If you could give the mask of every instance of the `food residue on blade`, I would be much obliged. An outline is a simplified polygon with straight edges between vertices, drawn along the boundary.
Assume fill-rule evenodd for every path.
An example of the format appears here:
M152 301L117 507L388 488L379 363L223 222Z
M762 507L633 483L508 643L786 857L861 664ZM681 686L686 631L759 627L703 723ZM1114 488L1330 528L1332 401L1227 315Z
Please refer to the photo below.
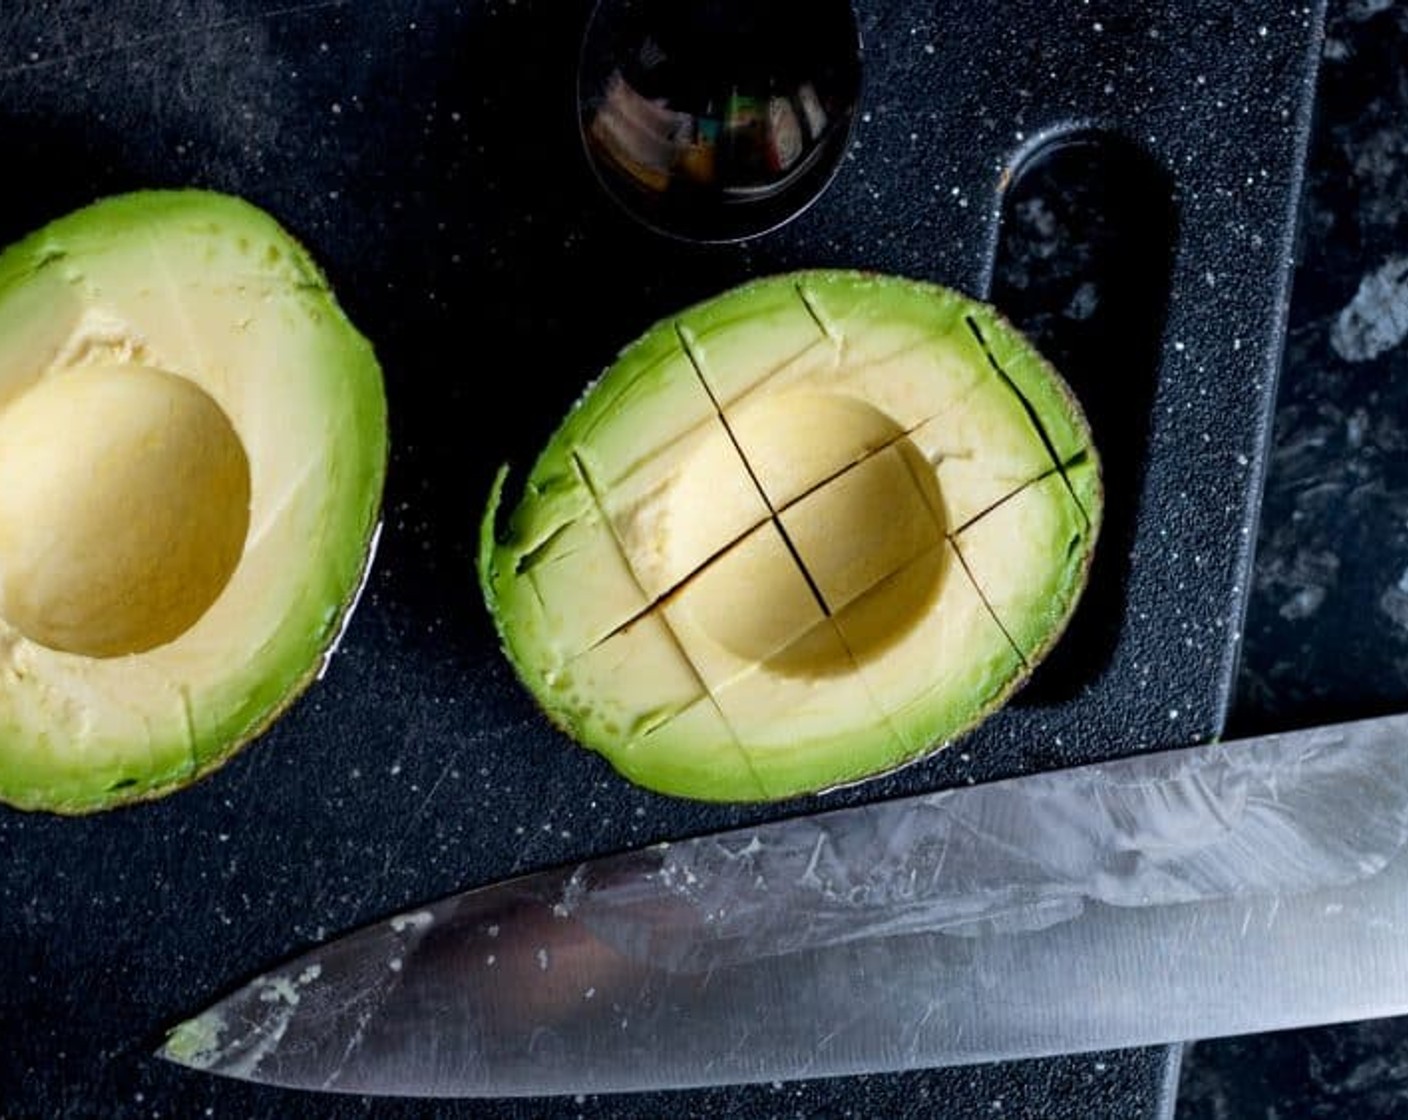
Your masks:
M421 931L430 927L434 921L434 915L428 911L419 911L414 913L399 915L391 919L389 924L392 930L397 933L403 933L409 931Z
M232 1077L252 1078L265 1058L278 1048L301 1004L303 990L322 977L322 965L313 962L295 975L272 975L256 979L245 991L256 992L258 1002L269 1006L244 1031L222 1042L222 1036L230 1034L231 1024L221 1010L222 1004L176 1026L158 1053L168 1060L200 1070L212 1070Z
M207 1069L221 1058L220 1037L229 1028L226 1019L217 1010L211 1010L178 1025L172 1029L160 1051L162 1057L197 1070Z

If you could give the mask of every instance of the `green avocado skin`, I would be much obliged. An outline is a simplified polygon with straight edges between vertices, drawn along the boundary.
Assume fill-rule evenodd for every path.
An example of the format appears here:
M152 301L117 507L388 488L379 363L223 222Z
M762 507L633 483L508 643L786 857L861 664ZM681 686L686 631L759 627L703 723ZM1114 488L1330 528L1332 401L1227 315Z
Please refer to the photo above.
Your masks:
M32 647L25 653L34 663L22 674L0 665L0 800L20 809L79 815L164 796L215 770L272 724L320 673L344 626L371 561L388 458L387 406L381 368L370 343L348 319L309 252L269 214L241 198L204 189L144 190L105 198L38 229L0 253L0 325L43 331L45 314L62 302L86 315L109 316L109 296L148 298L156 287L167 284L197 343L218 354L220 341L266 311L271 323L290 324L289 362L277 372L323 405L299 409L289 438L303 439L321 460L316 531L297 550L287 549L267 589L284 610L275 622L255 635L232 625L220 673L182 674L183 637L148 653L108 659L84 658ZM259 305L224 308L222 293L258 293ZM0 341L0 408L13 395ZM120 732L106 713L129 701L132 708ZM257 479L259 441L242 432ZM0 640L8 660L16 638L0 622ZM199 382L208 372L177 368L167 371ZM124 698L117 677L143 682ZM280 405L271 401L250 407L275 416ZM133 720L146 726L140 737L129 730ZM126 273L130 288L112 278Z
M1027 340L990 307L943 287L910 279L849 270L812 270L758 279L683 311L649 328L582 394L537 459L509 507L507 466L494 479L480 531L477 577L508 661L549 719L576 742L600 754L630 781L671 796L722 802L772 801L851 784L916 761L967 733L1009 699L1064 632L1085 585L1104 507L1099 460L1082 410L1066 383ZM864 351L869 341L903 337L914 349L932 345L964 357L969 375L1030 425L1030 451L1050 457L1045 469L1014 485L1016 496L983 515L995 520L951 534L950 543L965 568L997 555L992 536L1020 550L1023 540L1042 541L1036 566L1007 588L999 564L970 575L989 617L975 610L975 641L948 646L901 642L902 671L932 672L933 685L879 710L865 701L837 708L831 721L815 718L814 704L792 709L780 690L777 720L755 737L729 714L728 694L693 699L689 692L623 702L634 680L654 689L659 665L623 653L596 682L597 694L583 688L581 639L564 645L562 621L594 608L586 584L560 604L547 601L533 578L543 558L570 552L559 546L564 530L610 520L591 474L634 410L645 428L675 423L668 404L675 379L691 376L682 348L705 380L704 363L739 340L772 364L806 328L798 307L811 317L818 338ZM882 664L859 669L872 699L888 677ZM711 392L718 407L730 371L717 371ZM834 678L817 682L817 695L845 692ZM613 462L634 462L613 444Z

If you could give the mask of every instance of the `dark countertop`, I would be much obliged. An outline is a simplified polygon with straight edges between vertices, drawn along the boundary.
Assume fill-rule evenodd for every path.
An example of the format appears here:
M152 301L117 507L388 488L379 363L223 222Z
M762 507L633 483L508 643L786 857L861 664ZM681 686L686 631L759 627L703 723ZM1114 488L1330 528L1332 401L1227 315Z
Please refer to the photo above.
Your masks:
M0 1116L278 1116L291 1098L199 1084L144 1059L175 1007L195 1011L219 983L355 922L461 886L468 866L536 867L560 850L610 850L672 829L657 802L601 775L589 804L569 805L549 790L530 835L501 799L505 789L532 790L561 745L539 730L525 704L509 753L465 730L418 749L446 709L467 710L504 685L502 667L475 666L455 626L482 625L469 581L459 597L438 597L467 556L466 532L423 517L425 505L478 507L477 479L466 471L465 494L454 493L456 419L468 414L468 394L454 385L399 416L401 466L388 499L390 529L409 545L379 568L338 669L296 712L297 732L243 756L217 780L167 803L90 826L0 817L0 858L12 860L0 927L22 935L0 974L20 990L0 1003L0 1037L21 1040L0 1058ZM174 32L149 14L133 16L114 39L112 12L153 13L163 5L22 2L0 6L0 74L12 99L62 80L74 110L104 122L102 146L77 142L62 114L22 113L17 150L72 161L83 181L47 191L0 185L7 232L18 232L91 192L193 175L219 183L255 178L270 209L302 213L303 233L341 247L326 263L337 277L387 277L346 287L354 319L379 321L389 363L416 353L416 332L444 322L465 288L472 238L456 227L392 252L334 236L341 224L376 224L387 212L449 206L483 154L464 133L462 80L450 70L416 74L420 87L441 90L403 115L391 111L406 73L464 7L421 5L386 49L340 59L369 97L348 99L336 72L281 70L256 83L239 59L323 54L347 38L327 25L355 19L355 4L181 0L187 67L170 82L144 55ZM1408 256L1408 14L1402 0L1334 0L1301 255L1236 721L1238 730L1261 730L1408 706L1408 344L1408 287L1397 280ZM989 1068L688 1093L668 1098L672 1116L841 1117L952 1115L958 1085L965 1115L1047 1118L1054 1100L1081 1118L1147 1114L1114 1074L1121 1062L1143 1061L1142 1085L1158 1096L1166 1065L1151 1052L1045 1064L1042 1075L1014 1082ZM1408 1030L1391 1023L1194 1046L1184 1064L1181 1116L1393 1115L1408 1059ZM339 146L343 131L379 115L415 132L391 144L402 166L368 168ZM337 1116L539 1116L534 1104L418 1106L345 1100ZM312 144L290 153L279 101L295 91L327 108ZM107 103L84 67L117 51L130 58L135 98ZM440 650L429 671L398 683L394 708L372 705L380 676L430 642ZM199 923L199 944L177 958L130 919ZM629 1106L597 1097L552 1113L652 1117L667 1106L654 1097ZM504 324L524 336L583 326L567 306L549 306L536 321ZM500 269L516 249L541 251L563 215L549 211L536 228L516 229ZM343 826L376 780L387 812L353 834ZM119 142L137 122L154 120L165 150L142 150ZM310 198L285 161L303 160L327 182L326 198ZM115 1000L151 1037L114 1034L102 1005ZM290 865L325 871L317 896L288 899L302 882ZM231 86L216 115L207 113L198 91L215 79ZM78 921L103 951L83 951L60 927ZM82 901L63 883L97 876L104 886ZM235 10L280 16L276 30L234 16ZM136 871L121 854L165 844ZM506 114L497 122L504 133L535 126ZM702 292L717 286L723 267L692 281ZM474 449L474 463L490 463L503 448ZM350 879L347 869L372 862L379 873ZM525 59L528 82L552 61ZM79 982L35 990L71 972ZM50 863L28 867L23 861L41 850ZM487 4L490 20L514 4ZM439 283L420 287L417 266ZM195 912L177 904L209 897ZM608 344L600 330L585 349Z
M1408 6L1400 0L1341 0L1330 7L1290 323L1232 731L1254 733L1408 709L1408 36ZM1196 1044L1185 1054L1178 1120L1255 1117L1402 1117L1408 1109L1408 1020L1390 1020Z

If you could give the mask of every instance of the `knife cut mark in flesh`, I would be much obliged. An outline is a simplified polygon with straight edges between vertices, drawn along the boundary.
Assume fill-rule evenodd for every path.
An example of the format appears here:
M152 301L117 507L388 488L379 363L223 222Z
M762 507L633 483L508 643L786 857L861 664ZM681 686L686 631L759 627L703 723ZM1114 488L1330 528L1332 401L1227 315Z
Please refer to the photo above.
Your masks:
M1021 403L1034 429L1040 438L1056 469L1066 483L1068 491L1089 524L1089 516L1079 496L1067 477L1068 465L1062 459L1039 413L995 355L989 341L974 317L968 314L963 320L978 342L991 366L1006 386ZM1077 452L1076 458L1084 458L1086 451Z
M807 566L799 554L785 527L778 517L778 511L770 500L758 478L755 468L742 447L726 413L703 376L698 359L681 325L676 321L675 333L695 375L711 402L733 447L738 454L750 481L767 507L772 522L777 528L783 541L822 611L829 614L826 603Z
M800 283L794 284L794 290L799 300L824 336L839 346L844 343L844 336L828 319L821 311L815 301L810 297L804 284Z

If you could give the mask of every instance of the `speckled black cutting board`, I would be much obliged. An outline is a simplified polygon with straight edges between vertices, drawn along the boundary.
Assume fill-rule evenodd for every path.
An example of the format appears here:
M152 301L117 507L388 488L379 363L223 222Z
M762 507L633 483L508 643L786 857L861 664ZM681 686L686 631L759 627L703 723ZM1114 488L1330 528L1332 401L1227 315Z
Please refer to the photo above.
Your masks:
M686 248L636 228L599 195L577 149L570 81L588 0L459 4L433 0L6 0L0 8L0 241L111 190L195 184L239 193L270 210L310 247L386 367L394 440L383 547L366 596L331 671L270 734L201 786L157 804L75 822L0 812L0 1116L200 1117L789 1115L1151 1117L1168 1110L1177 1052L1161 1049L968 1069L634 1098L437 1104L293 1095L200 1076L152 1060L162 1030L250 974L329 935L423 900L534 867L766 818L1206 739L1221 729L1233 676L1274 382L1321 7L1203 0L975 3L860 0L868 85L853 150L831 190L799 221L744 248ZM1113 129L1136 144L1171 187L1178 236L1166 267L1174 296L1148 357L1072 350L1075 380L1107 454L1110 521L1093 590L1071 635L1023 699L963 744L897 776L840 794L763 810L695 806L634 790L547 727L497 655L470 566L478 515L496 464L527 460L613 350L659 316L754 274L812 265L865 266L935 279L984 295L991 286L1001 186L1040 140L1074 125ZM1014 302L1042 276L1018 262L998 274ZM1041 308L1021 314L1041 337Z

